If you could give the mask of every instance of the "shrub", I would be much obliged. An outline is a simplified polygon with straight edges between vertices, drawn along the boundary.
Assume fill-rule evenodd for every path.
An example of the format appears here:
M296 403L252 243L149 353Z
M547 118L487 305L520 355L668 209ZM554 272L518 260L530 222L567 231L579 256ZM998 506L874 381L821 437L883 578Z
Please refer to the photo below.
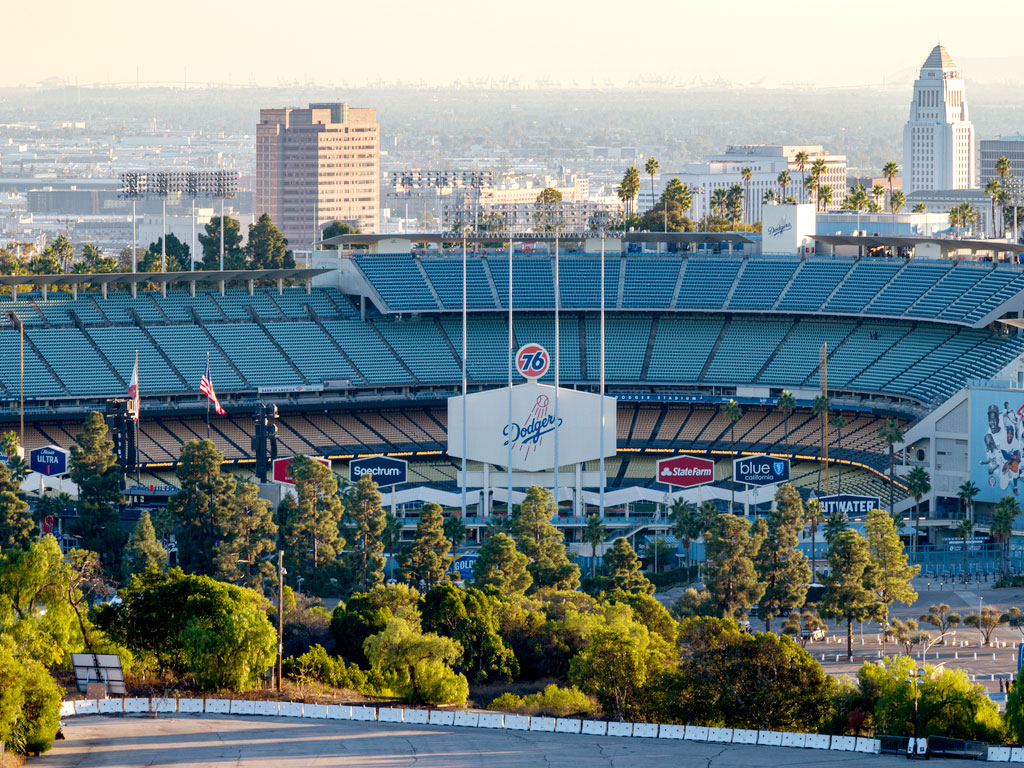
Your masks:
M507 692L500 695L488 705L487 709L516 712L522 714L566 717L571 715L594 716L599 711L596 702L575 686L561 688L553 684L547 686L543 691L523 697Z
M367 680L365 673L353 664L346 666L344 660L330 656L322 645L314 645L310 650L298 657L290 657L282 661L283 673L303 685L318 683L335 688L347 688L359 691L365 690Z

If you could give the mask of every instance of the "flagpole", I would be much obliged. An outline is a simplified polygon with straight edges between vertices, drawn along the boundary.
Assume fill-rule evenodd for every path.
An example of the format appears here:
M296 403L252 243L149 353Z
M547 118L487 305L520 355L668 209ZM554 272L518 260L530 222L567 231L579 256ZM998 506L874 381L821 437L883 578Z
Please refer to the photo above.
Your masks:
M555 234L554 275L554 323L555 327L554 336L555 343L554 356L554 416L555 420L554 441L554 470L553 479L555 508L559 510L559 427L560 423L559 418L560 352L560 335L559 320L560 298L559 275L559 242L557 224Z
M135 418L135 462L137 483L141 484L140 458L139 435L140 437L141 399L139 388L138 351L136 348L135 355L136 393L135 397L136 401Z
M465 231L463 227L462 280L462 409L462 476L461 480L462 508L462 518L465 522L467 511L467 483L466 479L467 465L467 401L468 387L467 364L467 244ZM478 509L478 516L482 516L482 510Z
M605 406L604 401L605 379L605 234L602 229L601 240L600 293L600 380L599 384L600 434L599 478L600 482L599 495L599 516L602 521L605 517L605 487L606 483L605 472Z
M513 414L512 383L513 362L515 354L513 328L513 243L511 219L509 217L508 222L509 245L508 282L508 341L509 345L508 368L508 419L507 428L508 432L506 436L508 445L507 489L506 510L510 520L512 515L512 504L511 500L512 484L512 455L513 451L511 434Z
M210 440L210 399L207 395L206 410L206 439ZM208 350L207 355L207 369L210 373L210 382L212 387L212 370L211 372L209 362L210 358ZM222 230L223 228L223 217L222 219Z

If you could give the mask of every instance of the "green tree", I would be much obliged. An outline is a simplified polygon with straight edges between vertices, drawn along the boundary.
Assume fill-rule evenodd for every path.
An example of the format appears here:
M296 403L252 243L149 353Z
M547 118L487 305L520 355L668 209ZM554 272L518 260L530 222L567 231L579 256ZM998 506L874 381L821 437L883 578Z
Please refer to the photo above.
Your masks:
M962 538L963 562L963 583L966 584L968 580L968 540L972 535L974 531L974 524L970 518L965 517L958 522L954 528L954 533Z
M419 611L420 593L413 587L403 584L391 584L376 587L368 592L352 594L347 603L339 603L331 614L330 629L335 641L337 653L350 662L363 666L367 664L364 648L365 639L384 630L389 620L397 617L408 622L418 630L420 626L420 615Z
M785 202L787 197L787 189L791 183L791 176L788 170L782 170L777 177L777 182L779 189L779 197L780 201Z
M1020 505L1014 497L1007 495L997 503L990 526L990 533L999 545L1000 561L1000 575L1005 574L1009 551L1009 544L1013 529L1013 522L1021 513Z
M175 472L179 482L179 491L172 496L168 503L167 510L177 529L178 563L185 572L211 576L216 570L217 542L220 538L226 512L234 492L234 480L220 471L224 458L211 440L189 441L182 447Z
M783 443L787 440L789 436L788 422L790 416L796 407L796 400L792 393L787 390L783 390L777 401L777 408L783 414L784 430Z
M175 272L188 271L190 266L190 249L188 245L182 242L172 233L168 233L166 237L166 246L164 250L161 238L150 244L139 267L140 272Z
M927 613L920 616L918 621L932 625L938 628L941 635L945 635L961 623L961 615L951 611L951 607L947 604L930 605Z
M991 645L991 636L997 628L1008 624L1008 618L1001 609L991 606L983 606L979 612L973 612L966 615L963 622L965 626L979 629L985 645Z
M833 543L844 531L848 529L848 520L845 514L840 511L836 511L825 520L824 539L830 548Z
M229 216L224 216L224 269L229 270L246 269L246 254L242 247L242 239L239 221ZM201 232L197 235L202 250L201 270L220 270L220 258L221 216L213 216L210 221L204 226L205 234Z
M394 578L394 569L396 557L395 552L396 547L400 542L403 527L403 523L390 510L385 510L384 516L385 524L381 539L387 552L388 576L389 580Z
M972 521L974 520L973 507L974 499L980 492L978 488L972 481L968 480L961 484L958 489L957 495L960 500L965 517L967 517Z
M414 539L403 555L403 572L406 579L415 582L422 581L429 587L443 580L453 559L449 553L452 546L444 531L444 520L441 506L435 503L427 503L422 507Z
M915 523L913 543L913 551L915 556L919 540L920 532L919 526L920 516L920 499L931 490L930 477L927 471L922 466L914 466L907 475L906 480L907 491L915 499L914 514Z
M554 187L546 187L536 196L534 208L534 228L538 231L559 231L560 227L560 217L558 213L559 207L562 201L562 193Z
M0 551L11 548L27 549L32 540L38 537L38 529L33 520L27 503L21 496L8 468L0 462Z
M248 239L244 250L250 269L271 269L294 268L295 262L292 252L287 249L287 241L279 229L273 222L268 214L263 213L255 224L250 224L248 232Z
M150 516L148 511L143 511L132 534L130 534L122 563L122 575L126 581L136 574L141 573L151 567L161 570L167 565L167 553L161 543L157 540Z
M372 668L386 683L387 687L406 703L434 705L451 704L465 704L468 697L468 682L464 676L453 671L451 667L461 657L462 647L457 641L431 633L423 633L407 621L392 617L382 631L368 638L364 645L364 652Z
M91 243L87 243L83 246L81 259L75 263L72 272L86 274L112 273L119 271L119 264L117 258L104 256L101 250Z
M478 587L493 586L504 595L513 596L524 594L533 583L533 578L528 570L528 558L517 550L514 540L505 533L499 532L490 536L480 548L478 558L473 564L473 581Z
M815 498L811 498L805 506L805 519L809 525L810 540L811 546L811 578L812 582L817 582L817 577L816 536L818 524L822 520L822 515L820 501Z
M687 574L687 580L689 580L689 571L691 563L690 552L691 543L701 535L701 519L692 505L681 497L671 503L672 534L683 544Z
M645 163L645 173L650 177L651 187L652 201L655 201L655 194L654 179L659 169L660 165L655 156L649 157Z
M876 509L869 512L865 519L864 534L872 564L873 586L880 610L880 619L884 625L888 623L890 608L896 602L909 606L916 602L919 594L913 589L912 579L920 573L920 565L909 566L907 554L891 517L882 510Z
M360 230L355 226L349 223L340 221L335 221L325 226L321 235L321 242L337 236L349 234L360 234ZM322 245L323 250L338 250L340 246L327 244Z
M452 550L457 550L460 545L466 540L467 534L467 529L460 515L452 512L444 521L443 529L446 536L452 543Z
M889 460L889 515L894 517L895 466L895 444L902 443L904 439L903 432L897 419L888 419L878 431L878 438L888 446Z
M895 161L891 161L886 162L882 169L882 174L888 183L890 200L891 201L894 193L893 188L893 181L899 174L900 170L898 165Z
M276 569L272 556L277 549L278 526L274 522L269 501L259 497L259 485L238 480L231 495L226 499L219 516L219 534L220 540L215 549L216 577L221 580L240 584L263 593L263 579L273 577Z
M1017 674L1006 700L1006 707L1004 717L1011 739L1017 744L1024 742L1024 669L1020 669Z
M350 489L347 499L346 518L349 524L350 540L346 555L348 566L362 592L383 583L385 559L382 555L384 548L382 537L386 527L385 513L381 505L382 500L377 485L372 476L367 474L362 476L357 484Z
M553 497L549 489L533 486L527 489L526 498L513 514L511 532L519 551L526 555L529 561L528 569L533 579L533 589L549 587L565 590L578 589L580 576L579 567L568 559L562 533L550 522L555 513Z
M58 732L62 690L51 676L44 665L21 650L10 635L0 634L0 743L5 744L8 751L17 754L41 753L49 749Z
M593 513L588 516L587 521L581 532L582 541L590 545L592 550L591 563L591 579L596 578L597 555L597 547L602 544L608 535L608 530L596 513Z
M72 529L79 538L82 547L98 554L109 573L120 568L121 557L127 533L121 525L115 506L121 502L120 484L121 474L104 418L98 411L92 411L87 417L80 432L76 437L76 444L71 447L70 478L79 487L78 519Z
M613 589L620 589L626 592L638 592L648 594L654 593L654 585L642 574L642 563L629 543L624 537L617 537L614 542L611 549L604 555L604 567L610 580L610 584Z
M346 543L339 528L345 508L338 496L337 480L329 468L318 462L300 455L295 457L289 467L295 483L296 502L283 510L279 510L286 555L293 567L318 590L325 588L325 579L329 578Z
M803 527L803 504L798 491L788 482L779 487L775 495L775 503L767 518L767 534L759 549L755 562L759 578L764 586L764 593L760 601L760 614L765 618L765 632L771 632L771 618L802 607L805 600L810 579L810 572L805 555L797 549L800 533Z
M875 590L875 575L868 544L860 534L850 529L844 529L830 544L828 556L829 574L823 577L826 589L817 609L823 616L847 620L847 643L848 659L852 660L853 621L862 621L875 615L878 609L878 600Z
M722 412L728 420L730 424L730 441L732 449L735 450L735 423L742 417L743 413L741 408L735 400L730 399L722 408ZM733 515L735 504L735 480L730 483L731 491L729 513Z
M764 593L765 587L759 579L754 563L762 542L756 535L752 535L748 523L738 516L721 514L716 516L705 536L705 551L708 562L705 567L704 578L711 604L717 615L726 618L738 618L751 606L757 603Z

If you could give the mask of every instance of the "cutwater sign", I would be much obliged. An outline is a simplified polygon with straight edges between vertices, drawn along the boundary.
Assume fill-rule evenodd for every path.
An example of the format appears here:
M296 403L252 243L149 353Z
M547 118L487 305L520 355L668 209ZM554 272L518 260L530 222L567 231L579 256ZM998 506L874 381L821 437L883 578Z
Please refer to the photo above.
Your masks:
M881 502L880 497L843 494L823 496L818 499L823 515L828 516L838 513L843 514L849 517L855 515L860 516L865 515L875 509L881 509Z
M379 486L387 486L407 483L407 462L401 459L384 456L373 456L351 461L349 465L350 481L356 484L363 476L370 475Z
M450 568L453 574L464 580L472 577L472 569L478 555L462 555L454 560Z
M49 476L58 476L66 474L68 469L69 452L53 445L32 450L29 454L29 466L32 471Z
M550 397L544 393L540 393L537 397L529 411L518 421L514 421L506 425L503 431L504 446L509 446L510 442L514 451L518 451L522 453L524 459L528 458L531 452L541 447L546 435L552 433L562 425L564 419L555 417L550 411Z
M751 457L745 457L734 460L733 473L735 481L748 485L762 486L785 482L790 479L790 463L788 459L764 455Z

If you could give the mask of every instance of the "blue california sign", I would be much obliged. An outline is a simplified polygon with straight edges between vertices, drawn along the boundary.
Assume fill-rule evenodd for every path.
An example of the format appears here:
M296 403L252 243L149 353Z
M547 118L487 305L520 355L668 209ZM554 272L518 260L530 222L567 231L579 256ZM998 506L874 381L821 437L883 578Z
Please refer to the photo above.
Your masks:
M364 476L370 475L379 486L388 486L407 483L407 464L406 460L383 456L372 456L351 461L349 465L350 481L356 483Z
M31 450L29 454L29 466L32 471L49 476L58 476L66 474L68 469L69 452L53 445Z
M464 580L472 577L472 569L478 555L462 555L454 560L450 568L453 574L460 579Z
M789 459L772 457L767 455L760 455L752 457L743 457L734 460L733 474L736 481L747 485L762 486L785 482L790 479L790 464Z

